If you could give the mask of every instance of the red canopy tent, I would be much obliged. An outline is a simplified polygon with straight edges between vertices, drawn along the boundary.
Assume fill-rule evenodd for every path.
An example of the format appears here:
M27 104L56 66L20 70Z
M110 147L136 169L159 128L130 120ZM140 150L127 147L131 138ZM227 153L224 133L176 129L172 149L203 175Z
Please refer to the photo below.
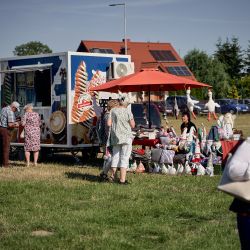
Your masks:
M182 77L167 73L161 72L156 69L144 69L139 72L114 80L108 82L95 87L90 88L90 91L95 91L118 92L118 91L125 92L130 92L151 91L174 91L186 89L187 87L194 88L211 87L210 85Z
M114 80L105 83L95 87L91 87L88 91L98 91L113 92L117 93L118 91L125 92L133 92L148 91L149 103L150 106L150 91L175 91L187 89L188 87L193 88L212 87L210 85L206 84L186 78L167 73L162 72L156 69L144 69L139 72ZM149 127L151 127L150 112L150 107L149 110Z

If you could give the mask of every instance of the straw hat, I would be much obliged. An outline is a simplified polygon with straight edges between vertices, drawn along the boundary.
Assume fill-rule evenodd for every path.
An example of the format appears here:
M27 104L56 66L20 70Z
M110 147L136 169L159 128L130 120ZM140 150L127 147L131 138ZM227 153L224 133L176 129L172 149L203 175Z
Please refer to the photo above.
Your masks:
M61 111L56 111L52 113L50 119L50 128L52 132L52 133L57 134L61 133L64 129L66 124L66 119L64 113Z

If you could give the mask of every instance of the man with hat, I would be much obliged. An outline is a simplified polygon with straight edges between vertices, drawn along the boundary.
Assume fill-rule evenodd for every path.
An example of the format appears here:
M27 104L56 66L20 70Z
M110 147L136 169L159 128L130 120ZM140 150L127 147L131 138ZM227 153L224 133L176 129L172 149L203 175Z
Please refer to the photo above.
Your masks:
M7 167L8 167L9 158L10 144L11 133L11 129L19 127L19 122L16 122L16 117L15 113L16 111L20 112L20 105L18 102L14 101L10 105L3 108L2 109L0 115L0 166Z

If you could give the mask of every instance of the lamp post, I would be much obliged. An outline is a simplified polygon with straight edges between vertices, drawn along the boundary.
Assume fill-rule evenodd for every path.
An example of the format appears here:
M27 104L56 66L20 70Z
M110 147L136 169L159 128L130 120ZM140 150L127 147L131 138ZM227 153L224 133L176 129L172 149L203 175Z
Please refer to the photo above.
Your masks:
M124 38L125 52L125 56L127 53L127 45L126 30L126 4L124 3L120 3L116 4L110 4L109 6L113 7L118 6L124 6Z

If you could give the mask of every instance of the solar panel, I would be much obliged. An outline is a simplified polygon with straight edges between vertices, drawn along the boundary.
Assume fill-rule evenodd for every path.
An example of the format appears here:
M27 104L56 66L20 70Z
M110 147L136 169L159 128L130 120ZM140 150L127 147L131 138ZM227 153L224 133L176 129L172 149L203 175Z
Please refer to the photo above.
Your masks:
M192 75L186 66L173 66L169 67L166 67L167 71L172 74L179 76L190 76Z
M112 49L106 48L91 48L90 51L92 53L97 53L110 54L114 54L114 51Z
M173 54L171 50L149 50L151 54L157 62L158 61L177 61L177 60Z

